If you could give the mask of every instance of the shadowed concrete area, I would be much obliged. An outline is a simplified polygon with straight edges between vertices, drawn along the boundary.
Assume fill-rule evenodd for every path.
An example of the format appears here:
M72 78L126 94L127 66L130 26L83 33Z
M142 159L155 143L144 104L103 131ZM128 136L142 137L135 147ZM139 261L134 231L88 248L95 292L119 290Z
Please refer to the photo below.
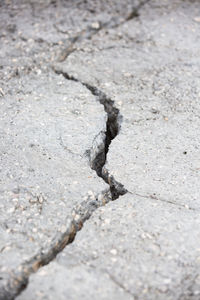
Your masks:
M199 132L200 98L200 5L199 1L180 0L112 1L0 1L0 103L1 107L0 124L0 200L0 299L83 299L198 300L200 296L200 279L199 275L200 249L199 193L200 169L199 157L200 139Z

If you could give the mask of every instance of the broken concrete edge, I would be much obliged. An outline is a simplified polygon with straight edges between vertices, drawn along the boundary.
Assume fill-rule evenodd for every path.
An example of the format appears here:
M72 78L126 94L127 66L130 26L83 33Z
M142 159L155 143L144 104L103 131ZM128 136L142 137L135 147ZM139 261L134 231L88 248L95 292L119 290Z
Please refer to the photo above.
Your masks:
M104 109L107 114L106 128L106 132L100 132L96 137L93 143L93 147L88 151L90 161L90 165L92 169L96 171L97 175L103 179L110 187L110 191L113 200L116 200L120 195L124 195L127 191L122 184L116 181L112 175L110 175L104 166L105 166L107 159L107 154L109 150L109 147L112 141L119 133L121 125L123 118L119 110L115 105L115 102L101 90L97 87L90 84L82 81L72 75L68 74L67 72L53 66L52 67L53 71L57 74L62 76L66 79L72 81L81 83L84 86L90 91L92 95L96 97L97 101L104 106Z
M109 171L105 168L107 167L103 167L102 174L103 177L105 182L109 184L110 188L110 192L112 196L112 200L115 200L119 198L119 196L122 196L129 192L128 191L120 182L116 181L113 175L109 174Z
M71 216L67 218L66 226L64 232L55 237L48 249L43 249L36 255L29 260L23 263L18 270L13 273L7 285L1 290L0 299L11 300L21 293L27 286L29 281L29 276L34 273L40 268L48 264L68 245L73 242L78 231L82 228L85 221L89 219L95 210L105 205L110 201L118 199L120 195L124 195L127 191L122 184L116 181L113 176L109 174L105 167L107 154L109 150L109 146L114 138L118 135L122 118L118 109L114 105L114 101L96 87L92 86L87 83L82 82L66 73L65 72L54 70L56 74L61 74L68 80L79 82L84 86L96 97L98 102L104 106L104 109L107 114L106 132L101 131L96 137L93 142L92 148L88 150L90 167L96 171L97 175L103 179L110 187L94 197L93 195L88 195L87 199L82 202L74 208L72 210Z

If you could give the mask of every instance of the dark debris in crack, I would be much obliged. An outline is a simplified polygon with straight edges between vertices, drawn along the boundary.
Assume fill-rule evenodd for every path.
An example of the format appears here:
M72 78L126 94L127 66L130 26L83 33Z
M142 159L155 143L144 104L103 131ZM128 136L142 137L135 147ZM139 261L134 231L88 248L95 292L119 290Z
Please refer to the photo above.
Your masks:
M95 170L98 176L102 178L110 187L97 195L88 195L86 200L85 200L75 207L72 211L71 217L68 217L66 223L66 229L64 233L58 232L50 245L46 248L40 250L40 252L29 260L25 262L20 266L20 270L15 270L6 284L0 288L0 300L12 300L18 295L27 287L30 275L36 272L40 268L50 263L57 255L60 252L68 245L73 242L77 233L82 227L85 221L89 219L95 210L100 207L105 205L109 202L118 199L120 195L124 195L127 191L122 184L116 181L113 176L109 174L105 167L106 159L110 144L114 138L118 135L122 118L118 110L114 105L114 101L112 100L104 93L97 88L86 83L84 83L64 72L54 70L57 74L61 74L68 80L79 82L87 88L97 99L104 107L106 114L107 112L106 132L101 132L99 136L99 144L95 151L90 150L89 153L91 168Z
M98 151L95 150L95 155L90 149L90 164L92 169L96 171L97 175L103 179L110 187L110 191L112 198L112 200L116 200L119 196L127 193L127 191L122 184L116 181L112 175L110 175L105 166L108 150L109 152L109 147L112 141L118 134L120 129L120 125L122 121L122 117L120 114L119 109L115 107L113 99L111 99L103 92L96 87L89 84L81 81L66 72L53 68L55 73L63 75L65 79L77 82L79 82L84 86L96 97L100 104L104 105L104 109L107 114L107 118L106 127L105 137L101 139L100 143L100 147L98 147Z

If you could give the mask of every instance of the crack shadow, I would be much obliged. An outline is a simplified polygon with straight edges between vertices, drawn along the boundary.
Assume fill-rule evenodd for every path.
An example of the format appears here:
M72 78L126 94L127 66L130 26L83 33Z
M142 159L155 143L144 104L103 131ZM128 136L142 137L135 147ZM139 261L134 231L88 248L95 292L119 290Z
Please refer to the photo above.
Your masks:
M56 234L48 248L41 249L39 253L21 265L19 270L13 271L9 280L5 285L0 287L0 300L12 300L24 290L28 285L30 275L36 272L40 268L50 263L65 247L73 242L78 231L82 229L84 222L89 219L95 210L102 206L104 206L109 202L118 199L120 195L125 195L127 191L122 184L116 181L113 176L109 174L105 167L109 147L113 139L118 135L122 118L118 109L114 105L114 101L108 97L101 91L97 88L81 81L71 76L65 72L54 70L55 74L62 74L66 79L81 83L84 86L91 92L104 107L105 112L107 113L106 130L105 132L100 132L96 138L97 146L85 151L88 154L91 168L96 171L97 175L103 179L109 186L109 188L96 195L89 194L86 199L78 205L72 210L71 217L67 218L66 230L62 233Z
M96 171L97 175L103 179L110 187L110 192L113 200L120 198L118 197L127 193L127 191L122 184L116 181L112 175L111 176L105 166L107 159L107 154L109 150L109 147L112 141L119 133L122 120L122 116L119 111L120 110L114 106L114 101L110 98L103 92L96 87L89 84L81 81L66 72L53 68L54 72L59 75L62 75L65 79L80 83L88 89L91 93L93 95L97 98L98 102L104 106L104 109L107 114L106 130L103 137L100 138L100 141L97 142L97 147L87 150L87 154L89 155L91 168Z

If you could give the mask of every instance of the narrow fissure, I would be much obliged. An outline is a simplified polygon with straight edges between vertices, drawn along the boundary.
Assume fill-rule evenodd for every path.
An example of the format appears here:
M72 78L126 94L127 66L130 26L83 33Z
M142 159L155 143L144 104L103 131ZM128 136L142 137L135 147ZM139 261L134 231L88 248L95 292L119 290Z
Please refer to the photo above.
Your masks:
M61 52L58 58L58 61L61 62L65 61L69 55L75 51L77 49L76 45L79 41L80 42L85 39L90 39L100 31L104 29L115 28L116 28L131 20L135 18L138 18L140 15L139 11L144 5L150 1L151 0L144 0L135 7L134 6L128 16L122 20L115 19L117 18L115 17L111 18L111 20L104 23L100 22L98 23L99 27L97 28L93 28L90 26L84 29L76 35L71 37L68 39L69 43L69 45L64 48ZM64 31L60 29L59 28L55 23L54 26L59 33L66 34L68 33L68 31Z
M132 9L132 10L125 20L125 21L124 23L131 20L135 18L137 18L141 15L140 14L139 12L142 7L149 2L151 1L149 0L146 0L142 1L142 2L138 4L138 6Z

